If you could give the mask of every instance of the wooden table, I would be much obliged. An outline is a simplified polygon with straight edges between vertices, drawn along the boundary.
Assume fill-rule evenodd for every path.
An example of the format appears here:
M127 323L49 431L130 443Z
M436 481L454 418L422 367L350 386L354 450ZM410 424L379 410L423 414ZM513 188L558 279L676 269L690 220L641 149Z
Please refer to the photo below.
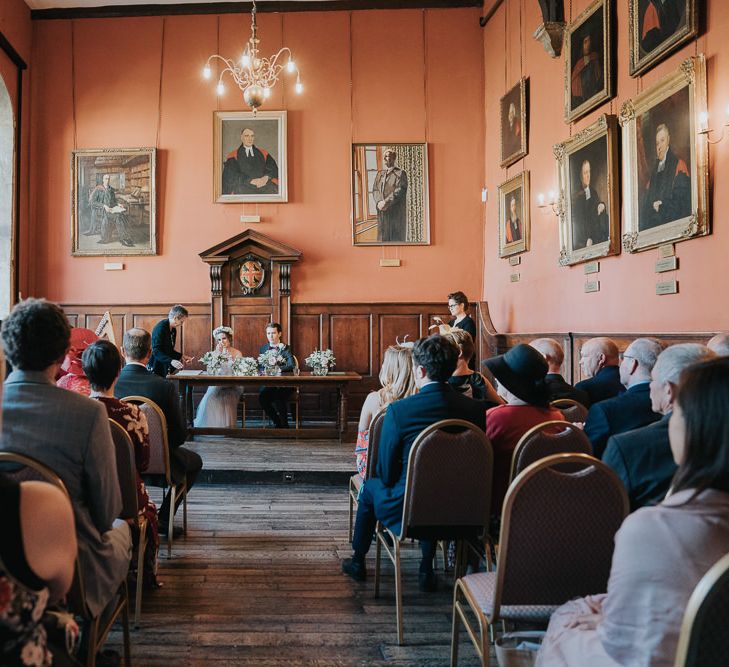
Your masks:
M303 372L297 376L290 374L284 374L280 376L225 376L202 374L191 375L179 374L168 376L172 380L178 382L180 399L189 439L194 439L194 434L226 435L241 438L246 437L263 438L267 437L318 438L338 437L341 442L347 431L347 409L349 383L361 381L361 376L355 372L331 373L325 376L318 376ZM196 387L206 388L211 385L218 386L294 387L323 388L336 390L338 394L336 422L332 428L292 428L288 429L272 428L268 429L256 428L224 428L210 427L198 428L193 425L194 414L193 391Z

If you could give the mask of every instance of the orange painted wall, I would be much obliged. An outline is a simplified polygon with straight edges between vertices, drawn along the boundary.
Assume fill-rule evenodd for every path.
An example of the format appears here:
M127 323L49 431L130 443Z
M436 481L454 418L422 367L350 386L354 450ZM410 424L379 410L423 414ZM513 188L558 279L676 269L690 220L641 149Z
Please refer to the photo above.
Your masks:
M30 16L30 10L23 0L0 0L0 31L29 67L23 73L23 100L21 124L21 145L15 149L21 151L21 172L15 176L20 180L19 219L20 255L15 258L19 272L18 288L22 295L28 295L31 276L30 264L31 260L30 243L31 234L29 212L29 187L30 127L30 78L32 74L31 62L32 58L32 37L33 31ZM19 97L17 82L17 67L4 53L0 53L0 74L11 98L17 124L17 113Z
M563 120L563 57L552 60L531 36L542 20L537 3L530 0L505 0L484 30L486 136L485 177L490 192L486 210L484 299L488 300L495 325L499 331L698 331L729 329L729 311L722 300L729 286L729 275L726 270L729 234L726 212L729 208L729 140L710 149L711 205L714 231L710 236L677 244L678 272L656 275L654 271L657 250L600 259L600 293L584 294L585 277L582 265L564 269L558 266L559 243L557 218L536 208L536 194L557 188L557 179L551 145L570 137L570 128ZM717 127L727 120L724 111L729 103L729 6L726 0L706 0L706 32L637 80L628 74L628 2L621 0L615 3L617 14L617 97L573 124L572 134L592 123L600 113L618 113L622 103L676 68L681 61L698 51L707 56L709 113ZM529 169L531 178L532 235L531 251L523 255L521 266L514 268L498 256L498 185L523 169ZM520 78L520 71L530 79L529 155L507 170L499 168L499 97ZM680 294L667 296L655 296L656 281L678 278ZM587 0L572 0L573 19L591 3ZM510 274L518 269L522 281L510 283ZM522 14L520 40L519 19L520 6Z
M303 250L303 259L294 270L293 299L299 302L429 301L442 299L454 288L476 295L481 291L483 230L480 195L483 179L483 61L478 9L261 14L259 24L263 52L274 52L284 43L292 48L302 73L306 94L296 97L292 85L277 85L267 109L288 109L289 202L285 204L216 204L212 202L212 111L245 109L241 97L230 90L217 106L213 86L199 75L209 53L237 54L248 35L248 15L166 17L162 17L34 22L33 41L53 48L34 48L32 168L31 197L37 231L33 240L33 292L58 301L81 303L205 302L209 297L209 277L197 253L243 230L239 215L259 213L265 221L254 228ZM70 254L70 155L73 148L152 146L158 144L158 195L159 257L124 258L125 272L103 272L104 258L73 258ZM429 142L431 247L352 247L350 219L350 146L353 141L406 141ZM402 268L379 268L380 257L400 257ZM215 41L220 20L219 51Z

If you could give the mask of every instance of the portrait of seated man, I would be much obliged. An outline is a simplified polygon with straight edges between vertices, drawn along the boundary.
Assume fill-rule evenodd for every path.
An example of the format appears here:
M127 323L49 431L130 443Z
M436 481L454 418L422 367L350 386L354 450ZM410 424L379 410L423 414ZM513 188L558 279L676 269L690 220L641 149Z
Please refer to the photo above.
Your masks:
M640 230L652 229L663 224L689 216L691 212L691 181L689 168L685 160L678 156L671 147L671 135L667 123L661 123L656 127L655 140L655 155L641 203L639 225Z
M222 173L222 194L277 194L279 190L279 179L278 166L273 156L265 149L255 144L255 131L250 127L244 127L240 133L241 143L237 149L232 151L226 156Z
M589 159L582 159L580 167L580 184L572 188L573 197L572 202L572 246L573 250L590 246L609 240L609 222L606 204L592 183L592 167Z

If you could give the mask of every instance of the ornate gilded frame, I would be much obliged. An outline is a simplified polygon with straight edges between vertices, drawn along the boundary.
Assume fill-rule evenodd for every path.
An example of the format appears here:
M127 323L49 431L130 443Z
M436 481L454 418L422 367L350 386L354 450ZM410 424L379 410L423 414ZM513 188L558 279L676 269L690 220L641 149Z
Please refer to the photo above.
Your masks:
M73 256L132 256L157 255L156 201L156 147L118 148L80 149L72 151L71 162L71 239ZM103 221L97 216L102 214L100 208L94 213L93 199L95 191L102 187L104 173L109 175L117 205L124 209L121 213L105 215ZM124 245L118 237L120 227L113 216L123 216L124 224L134 245Z
M258 111L257 113L236 111L214 112L213 133L213 184L214 202L219 203L243 203L247 202L266 203L277 203L288 202L287 151L287 110L278 111ZM278 172L277 192L223 193L223 174L227 159L241 147L240 133L248 126L254 131L255 137L253 146L266 152L276 161Z
M565 96L564 105L564 114L565 122L570 123L583 116L614 96L613 54L612 33L613 7L612 0L596 0L565 28L564 41L565 64L564 85ZM584 32L586 23L599 13L601 14L602 49L602 70L603 84L602 89L583 102L572 107L572 72L574 68L573 57L578 58L580 54L573 53L572 42L573 35Z
M527 78L521 78L505 95L500 98L500 153L501 159L500 166L504 168L512 164L528 154L528 124L527 101ZM520 135L518 147L509 154L505 154L506 147L505 136L508 129L508 110L510 105L518 100L519 107L517 114L520 125Z
M498 230L499 236L499 257L503 258L529 251L530 233L530 214L529 171L526 169L498 186L499 200ZM507 201L510 194L521 191L521 212L522 232L520 240L509 242L506 238L506 218L509 208Z
M697 121L700 114L706 111L706 66L704 54L683 61L677 69L663 78L654 86L624 103L620 111L620 122L622 126L623 162L624 232L622 239L623 248L629 252L635 252L670 242L678 242L710 233L708 178L708 145L706 135L697 133ZM679 110L674 117L688 123L688 140L690 156L689 172L691 203L689 215L648 229L639 229L640 208L645 188L644 184L639 182L639 120L658 105L679 92L688 87L688 108Z
M645 10L647 4L641 7L643 0L628 0L629 24L629 71L631 76L635 77L653 67L682 45L698 35L698 10L699 0L683 0L684 8L683 14L685 23L675 32L650 51L642 53L640 41L641 29L640 23L641 17L641 9Z
M559 183L558 211L560 222L560 249L559 264L564 266L576 264L611 255L619 254L620 250L619 170L618 163L617 120L615 116L603 114L593 123L566 141L555 145L553 151L557 164ZM608 240L578 248L573 248L573 234L575 229L572 206L575 194L574 181L574 171L570 167L570 158L574 156L581 158L589 154L589 148L604 137L606 141L606 163L601 167L607 183L602 193L605 199L605 211L608 216Z

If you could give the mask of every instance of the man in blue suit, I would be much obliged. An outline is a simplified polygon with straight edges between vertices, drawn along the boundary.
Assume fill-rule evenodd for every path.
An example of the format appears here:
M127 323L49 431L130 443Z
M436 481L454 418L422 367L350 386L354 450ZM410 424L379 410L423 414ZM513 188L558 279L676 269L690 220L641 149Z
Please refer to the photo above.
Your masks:
M601 457L610 436L621 433L652 423L661 417L652 410L649 387L651 372L662 349L661 341L651 338L638 338L629 345L625 352L620 355L619 377L622 385L628 390L617 396L593 404L586 419L584 429L592 444L594 457Z
M607 337L597 337L588 340L582 347L580 353L580 364L583 376L587 378L575 384L575 389L586 392L589 400L584 407L589 407L594 403L616 396L624 391L619 372L619 351L615 342Z
M440 335L434 335L418 340L413 349L414 378L420 393L389 405L383 424L378 453L377 476L365 482L358 506L353 538L353 557L342 562L342 570L356 581L366 580L365 557L370 547L378 520L396 533L400 532L407 472L407 464L410 448L423 429L440 420L454 418L467 420L483 429L485 425L485 411L495 404L485 401L475 401L452 389L446 382L455 369L460 351L455 344ZM427 591L435 590L436 584L432 563L436 542L421 539L420 589Z
M608 441L602 460L613 469L623 482L628 493L631 512L649 504L656 504L665 497L676 469L669 441L668 426L681 372L690 365L708 360L716 356L707 346L693 343L670 346L659 355L651 373L650 396L653 410L663 415L659 421L624 433L612 436Z

